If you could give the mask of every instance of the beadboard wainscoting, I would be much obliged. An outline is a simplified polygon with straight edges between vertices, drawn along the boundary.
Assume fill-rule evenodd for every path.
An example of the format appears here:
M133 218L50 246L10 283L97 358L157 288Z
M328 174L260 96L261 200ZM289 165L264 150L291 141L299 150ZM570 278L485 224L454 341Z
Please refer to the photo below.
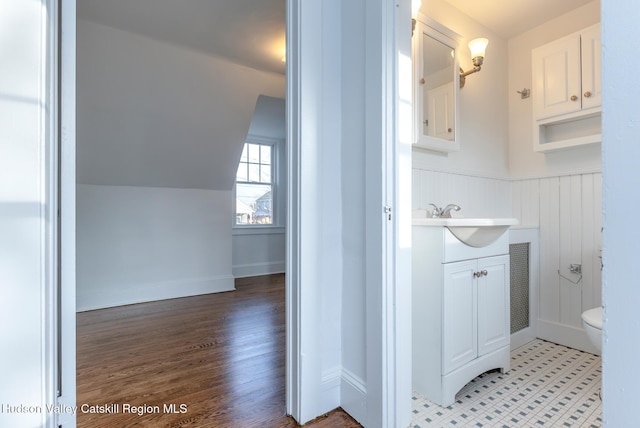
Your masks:
M440 206L454 202L462 207L460 214L466 217L514 217L519 219L520 225L539 228L539 283L537 337L596 354L582 327L581 314L585 310L602 304L601 254L602 242L602 176L600 172L591 172L569 175L509 180L430 170L413 167L413 210L427 210L430 202ZM570 265L581 265L581 274L571 273Z
M602 219L602 173L586 173L573 175L519 180L513 180L511 196L513 216L519 218L522 224L540 227L540 254L539 317L537 325L538 337L568 346L596 353L582 328L581 315L584 310L601 305L602 282L601 275ZM581 273L571 273L570 265L581 265Z

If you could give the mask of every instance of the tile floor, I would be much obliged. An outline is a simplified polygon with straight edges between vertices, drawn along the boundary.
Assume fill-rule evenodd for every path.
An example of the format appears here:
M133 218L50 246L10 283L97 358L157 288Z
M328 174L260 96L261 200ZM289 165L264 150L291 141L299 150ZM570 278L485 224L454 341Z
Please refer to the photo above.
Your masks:
M602 405L599 395L601 383L601 357L538 339L511 352L511 370L506 374L501 374L499 370L487 372L467 384L456 396L456 402L451 406L443 408L414 392L412 428L441 427L500 427L602 427Z

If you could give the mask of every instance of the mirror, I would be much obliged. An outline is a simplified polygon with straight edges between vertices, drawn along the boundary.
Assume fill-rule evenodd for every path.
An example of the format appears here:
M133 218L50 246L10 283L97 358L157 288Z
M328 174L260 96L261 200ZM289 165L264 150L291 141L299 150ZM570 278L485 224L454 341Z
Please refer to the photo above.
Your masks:
M457 35L445 27L432 21L428 23L418 22L413 38L414 82L414 144L418 147L443 152L459 151L459 143L456 137L456 127L458 123L458 97L459 91L458 78L457 43L454 39L460 39Z

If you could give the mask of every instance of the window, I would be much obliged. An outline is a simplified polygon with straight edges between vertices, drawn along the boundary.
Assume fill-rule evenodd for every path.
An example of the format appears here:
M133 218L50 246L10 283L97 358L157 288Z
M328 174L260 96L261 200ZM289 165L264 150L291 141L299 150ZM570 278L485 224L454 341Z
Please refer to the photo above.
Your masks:
M236 175L236 212L235 225L273 224L273 145L245 143Z

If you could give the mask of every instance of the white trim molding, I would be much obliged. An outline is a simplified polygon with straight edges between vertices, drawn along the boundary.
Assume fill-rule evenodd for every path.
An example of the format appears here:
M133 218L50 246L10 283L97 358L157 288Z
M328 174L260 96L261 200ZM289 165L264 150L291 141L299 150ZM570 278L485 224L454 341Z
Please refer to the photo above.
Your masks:
M133 283L126 285L120 284L116 287L107 286L92 290L79 290L77 298L77 311L79 312L110 307L154 301L200 295L235 290L233 275L222 275L208 278L186 278L177 280L152 283Z

